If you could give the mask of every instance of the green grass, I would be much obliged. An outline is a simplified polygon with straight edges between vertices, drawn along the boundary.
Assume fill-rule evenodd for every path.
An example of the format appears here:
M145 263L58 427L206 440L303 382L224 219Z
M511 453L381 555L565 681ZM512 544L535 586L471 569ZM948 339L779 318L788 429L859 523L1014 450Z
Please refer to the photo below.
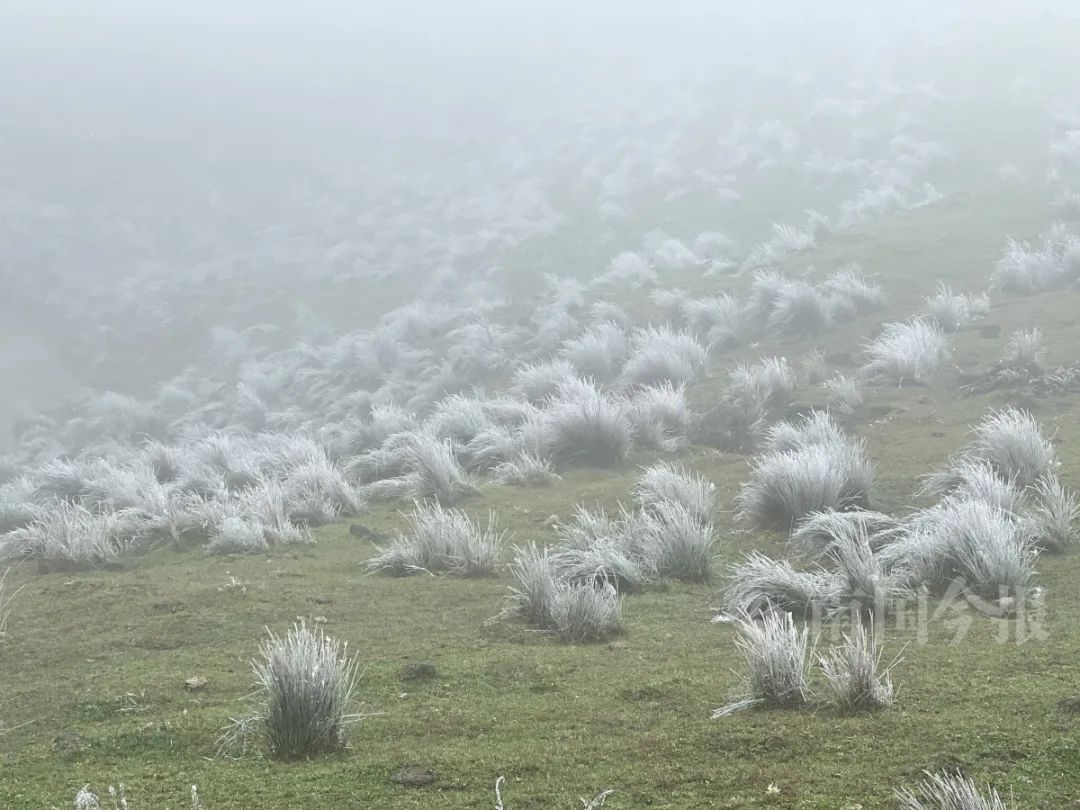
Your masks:
M968 612L932 614L923 640L911 612L906 629L888 628L886 656L905 650L894 675L900 691L895 707L874 716L843 717L818 703L811 710L748 712L718 721L708 715L738 690L740 664L727 625L709 623L719 584L662 586L625 599L626 632L609 645L569 646L497 617L509 579L398 578L363 575L362 563L374 549L350 537L345 524L323 528L311 549L240 558L207 558L197 551L160 550L128 560L120 571L39 574L27 565L12 570L9 587L26 586L13 605L10 645L0 651L0 808L68 807L78 787L126 783L132 808L186 807L190 783L197 783L207 809L308 807L493 808L495 777L507 776L504 798L510 810L577 807L577 798L614 787L609 808L791 808L890 807L893 787L917 781L922 768L957 767L1015 797L1019 808L1060 808L1080 794L1079 718L1060 710L1058 702L1079 694L1080 628L1080 555L1046 556L1039 561L1039 581L1047 590L1046 638L997 643L1017 626ZM867 437L878 471L877 507L900 512L912 504L916 480L965 443L968 426L1005 396L962 398L959 375L986 369L1001 355L1010 329L1040 324L1046 332L1051 364L1069 362L1080 337L1076 294L1057 292L1024 299L998 298L991 315L956 338L954 363L929 388L874 388L855 430ZM362 656L361 710L375 713L356 727L347 754L281 765L259 757L214 761L215 742L226 721L247 711L254 680L249 666L267 627L281 633L298 618L325 617L325 629ZM1018 214L993 196L948 201L829 241L807 258L823 269L854 258L882 276L891 299L888 312L853 323L816 341L828 353L855 350L880 320L910 315L938 276L965 290L983 288L1006 233L1027 237L1048 219L1041 209ZM551 541L550 515L568 515L575 503L629 503L635 467L616 472L573 470L551 489L487 488L464 506L477 517L494 508L517 542ZM746 534L732 525L730 506L747 469L747 459L694 447L680 460L717 483L718 571L751 547L782 555L781 537ZM1034 412L1058 438L1065 483L1080 487L1080 427L1073 398L1048 398ZM796 340L739 351L718 361L710 377L690 392L699 410L716 398L730 363L779 352L796 362L811 344ZM432 768L439 780L425 789L397 786L390 775L408 763ZM360 520L384 531L404 526L398 504L380 504ZM400 675L409 661L433 662L440 675L432 682L406 682ZM824 392L803 388L797 405L820 403ZM971 623L966 638L949 644L957 619ZM983 322L1004 327L998 339L979 337ZM189 693L184 679L207 677L208 689Z

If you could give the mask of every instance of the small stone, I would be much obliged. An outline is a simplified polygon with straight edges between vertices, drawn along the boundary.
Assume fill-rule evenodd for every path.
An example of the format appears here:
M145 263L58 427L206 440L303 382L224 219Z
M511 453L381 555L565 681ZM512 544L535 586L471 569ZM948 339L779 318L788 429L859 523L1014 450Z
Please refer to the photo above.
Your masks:
M420 787L429 785L433 783L437 780L437 775L430 769L414 765L406 765L400 769L391 777L391 781L396 784L408 787Z
M208 679L202 676L194 676L185 680L184 683L185 688L189 691L199 691L205 689L208 685Z

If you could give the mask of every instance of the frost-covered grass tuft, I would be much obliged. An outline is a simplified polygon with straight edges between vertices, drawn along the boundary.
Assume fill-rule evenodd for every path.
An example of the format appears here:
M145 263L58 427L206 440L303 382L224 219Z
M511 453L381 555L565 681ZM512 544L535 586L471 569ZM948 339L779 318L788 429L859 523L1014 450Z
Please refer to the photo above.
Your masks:
M516 369L513 375L510 388L511 393L537 405L542 404L557 394L561 386L577 376L577 370L572 362L565 360L555 360L551 361L530 363Z
M613 323L602 323L593 327L583 335L566 341L563 345L560 356L569 361L580 375L602 382L609 382L617 376L627 353L628 345L627 336L621 327Z
M444 572L461 576L485 576L494 574L505 534L499 532L494 514L490 514L486 528L479 526L461 509L448 509L435 502L417 502L413 511L406 516L409 526L408 533L399 533L389 546L379 548L376 556L366 562L366 568L370 571L402 576L423 572Z
M361 718L349 712L358 676L357 658L348 656L347 645L324 635L322 630L312 631L300 622L280 638L271 632L260 648L260 657L252 662L262 704L246 722L248 728L258 728L264 738L269 754L276 759L292 760L341 751L347 746L349 727Z
M842 416L850 416L864 404L864 397L858 381L852 377L837 373L830 378L824 384L827 394L826 404L829 410Z
M1020 294L1032 294L1046 290L1058 283L1066 276L1066 270L1053 243L1047 243L1035 248L1025 242L1019 242L1009 239L1002 257L997 263L991 280L992 288Z
M779 357L762 358L757 364L736 366L728 375L728 393L738 403L759 402L764 407L785 401L790 398L797 385L797 375L785 358Z
M828 509L838 510L867 507L875 473L863 441L846 438L806 444L815 435L784 432L781 437L772 433L771 440L780 443L803 442L792 449L770 450L753 461L749 480L744 483L737 498L737 519L756 527L788 529L801 519L813 513ZM811 422L815 427L825 423Z
M715 485L698 475L689 472L676 464L660 463L644 469L634 486L634 497L641 509L647 512L657 512L669 503L683 507L702 526L711 522L714 507Z
M607 641L620 632L622 624L622 602L617 590L609 583L568 582L564 581L556 584L548 614L548 626L561 640L575 643Z
M790 334L807 335L818 334L827 330L833 323L833 311L828 298L814 286L804 281L789 281L777 289L766 323L767 331L776 334Z
M521 452L509 460L498 464L492 471L492 480L498 483L519 486L531 486L542 487L549 486L560 479L549 460L534 453L526 452Z
M836 604L840 584L834 576L820 567L810 571L798 571L786 560L777 560L754 551L729 568L727 584L723 590L722 601L725 613L732 616L748 615L753 616L779 611L801 616L822 615Z
M621 599L615 587L603 577L592 577L578 581L566 579L560 575L558 559L546 550L531 546L517 550L510 568L516 584L511 587L503 616L520 616L538 629L554 633L564 641L577 642L606 641L621 630Z
M443 441L427 433L418 431L390 436L382 447L358 457L348 464L348 470L362 481L370 481L359 490L362 497L381 498L434 498L444 504L452 504L478 491L457 459L454 446L449 440Z
M946 771L935 773L924 771L924 778L920 785L913 791L907 788L898 789L895 794L900 810L1008 810L1008 806L998 793L988 785L985 794L979 790L973 779L964 776L958 771L954 773Z
M961 456L952 460L946 468L923 476L918 495L952 496L956 498L978 500L1010 512L1018 513L1024 507L1024 492L1018 487L1014 478L1001 476L990 462L982 458Z
M688 582L705 582L711 577L712 550L715 539L715 530L711 522L701 520L695 511L678 502L664 501L641 513L637 522L635 539L649 567L656 577L663 579L672 579Z
M735 643L744 658L746 670L742 695L731 703L714 711L713 718L724 717L745 709L759 707L797 707L807 703L811 693L808 679L811 657L808 628L798 629L791 614L771 613L757 619L745 617L739 622L739 632Z
M1040 547L1052 551L1062 551L1073 546L1076 541L1075 526L1080 514L1080 498L1073 492L1066 489L1055 476L1047 476L1039 480L1031 489L1032 503L1027 516Z
M1019 487L1026 487L1035 484L1043 477L1052 475L1057 466L1053 446L1045 437L1038 422L1029 412L1010 407L999 411L993 411L974 428L974 440L964 454L987 461L1004 480L1014 480Z
M989 299L985 294L977 296L954 293L948 285L939 282L938 290L935 294L924 299L924 312L927 318L944 331L950 333L957 332L977 316L986 312L989 308Z
M971 499L948 498L940 504L918 515L902 536L881 551L882 563L888 569L905 568L912 584L924 585L941 592L954 583L959 583L968 593L989 603L992 610L1005 609L1030 591L1035 572L1036 540L1026 522L994 505Z
M138 514L129 510L113 512L95 513L83 506L64 502L57 502L26 527L16 530L5 537L4 556L30 559L46 570L82 569L99 567L115 563L126 552L135 546L142 521Z
M845 712L873 711L886 708L892 704L895 695L890 670L899 662L895 660L882 670L882 650L876 638L872 621L868 627L857 621L850 633L843 634L842 642L817 658L835 707Z
M677 332L665 327L649 327L635 331L631 339L631 351L619 378L619 386L624 389L670 382L674 384L686 383L697 377L707 364L708 350L688 332Z
M826 510L809 515L794 528L788 540L789 546L795 554L809 558L819 558L828 553L833 546L854 534L863 533L873 549L885 544L900 525L896 519L880 512L865 510L842 511Z
M667 452L678 450L685 444L691 421L691 413L687 404L684 387L664 383L660 385L643 387L634 390L629 399L629 415L638 444Z
M1044 337L1041 329L1036 327L1030 330L1016 330L1010 336L1005 354L1001 362L1002 367L1010 369L1028 371L1038 371L1042 369L1046 351Z
M936 325L926 320L916 319L908 322L885 324L881 334L867 345L864 351L868 362L860 370L861 377L870 381L903 383L909 381L923 384L949 359L951 352L947 335Z
M625 462L632 446L633 432L628 408L622 400L606 395L588 384L572 388L564 387L557 398L543 414L541 422L542 439L547 455L557 464L580 464L599 467L619 467Z

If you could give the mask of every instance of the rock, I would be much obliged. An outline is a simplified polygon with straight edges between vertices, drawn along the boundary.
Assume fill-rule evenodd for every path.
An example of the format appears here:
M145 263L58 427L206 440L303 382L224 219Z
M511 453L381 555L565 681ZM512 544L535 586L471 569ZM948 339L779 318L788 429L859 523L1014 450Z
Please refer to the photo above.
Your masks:
M402 678L407 681L432 680L436 678L438 674L437 669L434 664L425 662L411 662L403 669Z
M319 605L328 605L332 604L332 600L328 597L323 596L319 596L314 598L314 602Z
M406 765L401 768L391 777L391 781L396 784L408 787L420 787L429 785L433 783L437 780L437 775L430 769L414 765Z
M200 691L204 689L208 686L208 679L202 676L194 676L185 680L184 683L185 689L189 691Z

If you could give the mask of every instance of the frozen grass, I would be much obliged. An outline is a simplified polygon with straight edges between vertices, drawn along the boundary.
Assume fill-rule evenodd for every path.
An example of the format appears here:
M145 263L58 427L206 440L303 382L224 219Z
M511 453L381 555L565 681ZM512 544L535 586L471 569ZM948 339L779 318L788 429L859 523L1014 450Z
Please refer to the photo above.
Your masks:
M890 671L899 662L895 660L882 669L882 650L875 635L872 621L867 627L858 621L849 633L843 635L841 643L817 658L834 706L842 712L849 713L880 710L891 706L895 693Z
M11 606L12 602L22 588L18 589L13 592L5 592L5 584L6 578L10 572L9 568L0 575L0 648L6 645L9 639L7 628L11 612Z
M1063 551L1073 546L1076 542L1075 529L1076 522L1080 514L1080 500L1075 493L1066 489L1055 476L1047 476L1042 478L1031 488L1032 502L1026 518L1031 522L1033 531L1041 548L1053 551Z
M810 571L798 571L786 560L775 560L754 550L740 562L730 566L722 598L724 612L731 616L757 616L778 611L802 616L821 615L835 606L840 585L836 578L820 567Z
M816 446L841 445L850 441L843 429L824 411L814 411L795 420L784 421L776 423L766 432L763 444L764 452L785 452L806 450Z
M796 373L784 357L767 357L755 364L736 366L729 374L727 391L736 401L743 402L756 401L767 407L788 400L795 390L797 383Z
M620 632L622 625L622 602L617 590L608 582L569 582L563 581L556 584L548 612L548 626L561 640L576 643L608 641Z
M756 620L745 616L739 623L739 631L735 643L745 662L745 672L742 695L732 702L714 711L713 718L725 717L745 709L760 707L798 707L806 704L810 696L810 688L808 679L811 657L808 628L798 629L791 614L770 613Z
M953 496L960 499L978 500L1016 514L1024 508L1025 494L1017 485L1014 478L1001 476L988 460L962 456L952 460L947 468L923 476L918 495Z
M580 464L599 467L617 467L624 464L632 446L633 432L628 408L623 401L606 395L587 385L572 388L564 387L542 416L542 441L547 454L556 464Z
M822 557L837 543L856 534L865 534L872 548L877 548L887 543L899 526L899 521L889 515L874 511L864 510L840 511L826 510L809 515L794 528L788 540L789 548L797 555L814 559Z
M973 318L989 310L989 299L986 295L976 296L954 293L948 285L940 283L935 294L924 299L924 315L943 331L953 333L958 331L969 323Z
M494 514L490 514L486 528L479 526L461 509L448 509L436 502L417 502L413 511L406 516L409 526L407 533L399 533L390 545L378 549L378 554L365 564L368 571L404 576L421 572L435 573L442 572L468 577L493 575L497 567L504 534L499 532Z
M583 335L565 342L560 353L563 358L571 363L578 373L600 382L609 382L617 376L627 353L628 345L627 336L621 327L614 323L602 323L593 327Z
M1002 607L1022 598L1030 590L1035 570L1035 541L1028 527L1014 515L983 501L950 498L918 516L902 538L882 550L883 565L888 569L907 568L912 584L922 584L941 592L958 581L968 593Z
M517 549L510 569L516 584L511 586L503 615L521 617L538 629L556 634L561 640L573 642L606 641L621 630L621 599L615 587L605 579L593 577L582 581L571 581L561 577L558 560L545 549L530 546Z
M674 331L666 327L649 327L635 331L631 339L631 352L619 377L619 386L624 389L664 383L683 384L695 379L706 366L708 359L708 350L689 333Z
M924 384L949 358L951 352L947 336L937 325L921 318L906 322L885 324L881 334L865 347L866 363L860 370L860 376L868 381L901 383L909 381Z
M521 452L509 460L498 464L492 471L492 480L498 483L519 486L546 487L561 479L556 473L550 461L534 453L526 452Z
M864 441L849 439L806 446L799 449L770 451L753 460L749 480L743 484L737 497L737 520L756 527L788 530L798 521L813 513L828 509L838 510L867 507L874 477L873 466L867 456Z
M271 632L260 648L260 657L252 662L263 704L255 713L255 725L262 731L269 754L276 759L293 760L342 751L347 745L349 727L361 718L349 712L358 676L358 665L356 657L349 657L346 644L325 636L321 629L314 632L301 623L296 625L281 638Z
M629 414L637 444L667 452L678 450L685 444L692 417L688 406L684 387L665 383L660 385L635 389L629 399Z
M958 771L954 773L946 771L935 773L925 771L923 780L914 791L907 788L898 789L895 794L900 810L1008 810L1008 806L998 793L988 785L985 794L979 790L973 779L964 776Z
M815 286L803 281L789 281L778 288L766 321L766 330L775 334L813 335L826 331L833 323L832 308L828 300Z
M858 265L851 265L829 275L821 285L822 291L831 296L839 296L853 302L859 312L868 312L880 309L885 306L885 296L879 284L872 282L867 279Z
M457 460L453 444L422 432L413 432L391 436L383 447L356 458L347 469L361 480L372 481L359 489L361 497L382 498L433 498L444 504L452 504L477 491L475 486Z
M516 369L513 375L509 392L534 404L538 405L555 396L563 384L577 376L577 370L573 363L566 360L555 360L527 364Z
M1029 412L1013 408L1007 408L1000 411L993 411L974 428L974 440L966 454L986 460L1003 479L1015 481L1018 486L1023 487L1033 485L1040 479L1053 473L1057 466L1053 446L1044 436L1038 422Z
M710 578L715 530L711 522L701 520L699 512L678 502L664 501L655 504L641 516L637 526L636 541L640 546L649 568L657 578L672 579L688 582L704 582Z
M3 547L6 556L33 560L44 570L54 570L94 568L116 563L123 554L134 547L142 521L134 511L106 512L99 515L80 505L58 501L30 524L9 534Z
M853 377L837 373L823 383L827 393L826 404L829 410L842 416L849 416L855 413L864 403L864 397L858 381Z
M1010 369L1036 372L1042 369L1046 351L1043 333L1039 327L1028 330L1017 330L1011 333L1004 357L1001 362L1002 367Z
M1019 294L1031 294L1049 289L1061 281L1065 275L1065 269L1054 249L1053 244L1044 244L1036 249L1025 242L1018 242L1009 238L1002 258L997 262L991 281L992 288Z
M712 521L716 486L701 476L689 472L680 466L669 463L659 463L644 469L634 485L633 494L640 508L646 512L657 512L667 505L674 504L684 509L694 520L705 526Z

